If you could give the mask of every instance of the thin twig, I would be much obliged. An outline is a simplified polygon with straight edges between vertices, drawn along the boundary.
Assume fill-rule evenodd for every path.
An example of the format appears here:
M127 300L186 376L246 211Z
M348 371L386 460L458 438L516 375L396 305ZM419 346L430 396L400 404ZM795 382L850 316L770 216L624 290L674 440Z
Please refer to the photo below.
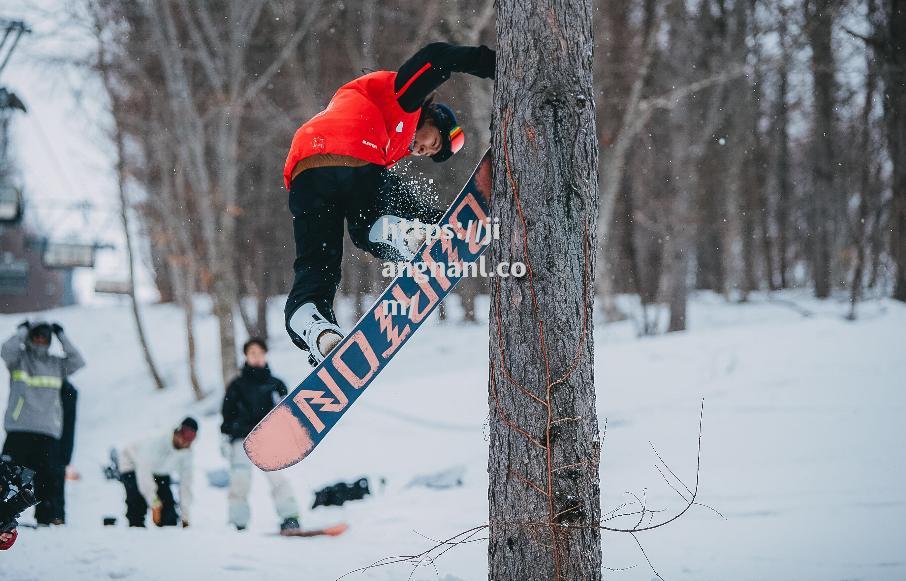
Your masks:
M658 579L665 580L657 571L654 567L642 545L634 532L630 532L630 534L635 541L647 563L651 569Z

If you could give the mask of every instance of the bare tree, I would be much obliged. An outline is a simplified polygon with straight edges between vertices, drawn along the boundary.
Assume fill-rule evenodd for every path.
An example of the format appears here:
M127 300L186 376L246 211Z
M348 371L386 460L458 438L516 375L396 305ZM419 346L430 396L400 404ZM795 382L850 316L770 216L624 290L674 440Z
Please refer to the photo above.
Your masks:
M777 230L777 252L779 283L781 289L788 287L789 257L789 237L793 190L790 167L791 157L789 131L788 95L789 91L789 68L788 64L791 53L787 21L790 13L782 7L778 11L778 24L777 29L780 51L777 69L777 85L771 131L774 145L773 175L776 203L774 216Z
M721 196L725 178L722 166L715 166L723 157L719 141L714 136L726 119L726 85L745 71L725 33L727 15L722 6L718 11L708 2L700 4L697 12L688 13L684 2L672 2L670 6L671 34L670 43L675 47L669 55L674 69L690 68L703 70L708 76L673 93L670 119L671 165L673 194L665 223L664 290L669 309L668 331L681 331L687 328L686 315L692 262L697 259L699 276L703 261L710 257L715 268L721 273L714 285L722 288L722 234L718 231L709 232L698 225L716 219L703 212L718 212L726 202ZM707 208L696 207L696 202L703 203Z
M190 3L186 1L157 0L143 5L157 52L172 116L173 145L181 164L190 177L204 251L204 278L208 285L219 324L221 369L224 381L234 374L237 365L233 314L238 298L234 245L238 209L239 141L245 107L264 89L299 44L319 13L320 1L306 6L305 16L288 38L282 39L281 50L264 70L253 75L248 66L247 53L266 3L262 0L247 2L235 0L213 3Z
M835 145L837 137L835 112L836 89L834 53L832 43L832 32L839 0L808 0L804 5L807 21L807 30L812 53L811 62L815 104L812 126L812 195L809 227L812 251L811 262L816 298L827 298L831 291L832 261L831 214L839 183L835 175L836 158Z
M877 128L870 147L871 185L865 208L867 228L855 238L839 235L851 230L843 192L857 192L862 177L852 152L833 143L835 137L859 127L866 81L838 71L849 62L834 28L866 19L861 7L836 0L812 0L797 5L756 0L644 1L617 0L594 12L591 25L602 34L594 63L601 196L595 242L605 259L597 261L595 278L606 318L617 318L614 293L637 293L643 305L641 332L661 332L666 306L668 330L686 329L686 303L694 286L723 292L813 284L824 293L846 284L824 275L856 266L852 259L863 253L864 285L887 284L888 266L902 263L902 182L897 141L899 71L897 26L900 4L885 0L868 42L877 57L877 94L884 96L888 149L884 151ZM268 298L287 291L293 251L279 176L292 131L325 105L338 85L373 68L392 69L427 41L493 44L494 3L487 0L418 3L404 0L392 6L371 0L301 4L235 0L119 2L88 0L107 7L128 33L111 40L114 83L128 100L126 126L127 174L149 194L138 216L152 241L150 253L161 295L192 308L186 292L209 293L219 324L224 374L232 370L234 313L249 334L265 334ZM396 166L410 177L434 179L440 207L455 193L481 151L490 118L487 87L451 78L441 95L458 112L469 136L466 150L444 164ZM380 280L375 262L348 244L340 292L358 313ZM476 297L489 289L479 281L465 281L458 289L467 321L473 317ZM137 118L154 105L161 111L154 120ZM809 75L815 84L793 82Z
M868 260L868 251L872 228L871 213L875 187L875 158L872 154L872 118L878 81L877 62L872 52L866 52L866 71L864 99L859 119L859 137L858 150L861 161L856 184L859 198L857 211L851 226L853 247L855 256L850 282L850 310L847 317L851 320L856 320L857 305L863 294L865 273ZM869 21L873 20L878 12L876 0L867 0L867 16Z
M893 298L906 302L906 4L901 0L884 0L883 8L885 22L877 37L879 44L878 54L882 60L882 75L885 87L884 108L889 153L893 168L892 183L893 197L891 223L892 227L891 249L896 270Z
M127 179L125 141L121 123L116 121L117 116L123 114L122 105L112 86L112 81L100 38L98 44L99 50L97 64L111 104L111 112L114 118L112 133L115 149L115 164L119 203L119 215L125 239L128 277L128 293L137 335L148 370L157 389L164 389L165 386L153 357L147 338L139 304L136 295L135 248L129 216L131 207L127 196ZM98 25L95 29L100 37L101 29Z

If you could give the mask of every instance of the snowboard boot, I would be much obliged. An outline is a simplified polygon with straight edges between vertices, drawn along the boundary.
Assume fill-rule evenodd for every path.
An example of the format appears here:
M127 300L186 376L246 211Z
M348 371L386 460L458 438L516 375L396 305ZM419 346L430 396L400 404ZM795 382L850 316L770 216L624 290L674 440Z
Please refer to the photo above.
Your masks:
M289 517L282 522L280 526L280 533L283 535L288 535L292 533L301 529L300 524L297 517Z
M427 225L417 220L410 221L400 217L391 215L384 215L377 219L369 231L369 242L376 244L382 244L392 247L405 261L413 260L416 251L426 239L427 233Z
M314 367L321 363L342 338L343 334L340 328L321 314L313 303L309 302L300 306L289 319L287 326L295 344L309 352L309 363Z

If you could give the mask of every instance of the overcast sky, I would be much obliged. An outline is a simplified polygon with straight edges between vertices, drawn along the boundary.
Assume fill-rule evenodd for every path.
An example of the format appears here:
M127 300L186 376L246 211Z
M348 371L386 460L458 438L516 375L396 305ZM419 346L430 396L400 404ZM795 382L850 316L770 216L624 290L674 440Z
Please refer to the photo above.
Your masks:
M54 240L107 243L115 245L116 249L97 252L97 269L77 269L76 284L79 301L90 302L100 298L92 296L95 278L124 280L127 276L123 238L117 213L118 201L113 169L113 150L105 131L109 120L102 91L92 75L78 67L59 64L55 59L87 55L93 53L93 43L78 27L66 22L62 15L69 4L64 0L30 0L27 4L16 0L0 0L0 18L24 20L33 32L22 37L7 67L0 75L0 84L17 94L28 106L28 113L15 115L12 134L12 150L26 198L26 221L35 231ZM72 207L88 201L95 209L85 212ZM144 283L144 295L151 291L146 271L142 267Z

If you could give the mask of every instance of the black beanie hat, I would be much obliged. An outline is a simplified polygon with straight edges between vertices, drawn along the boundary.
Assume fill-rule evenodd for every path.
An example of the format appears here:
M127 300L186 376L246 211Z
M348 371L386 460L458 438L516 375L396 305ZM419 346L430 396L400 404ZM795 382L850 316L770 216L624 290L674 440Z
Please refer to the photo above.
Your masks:
M53 334L53 330L50 324L42 322L30 327L27 337L29 341L33 341L36 338L42 338L49 342L51 341Z
M198 432L198 427L199 427L197 422L194 418L190 417L186 417L182 422L180 426L180 430L184 429L189 430L193 432Z

